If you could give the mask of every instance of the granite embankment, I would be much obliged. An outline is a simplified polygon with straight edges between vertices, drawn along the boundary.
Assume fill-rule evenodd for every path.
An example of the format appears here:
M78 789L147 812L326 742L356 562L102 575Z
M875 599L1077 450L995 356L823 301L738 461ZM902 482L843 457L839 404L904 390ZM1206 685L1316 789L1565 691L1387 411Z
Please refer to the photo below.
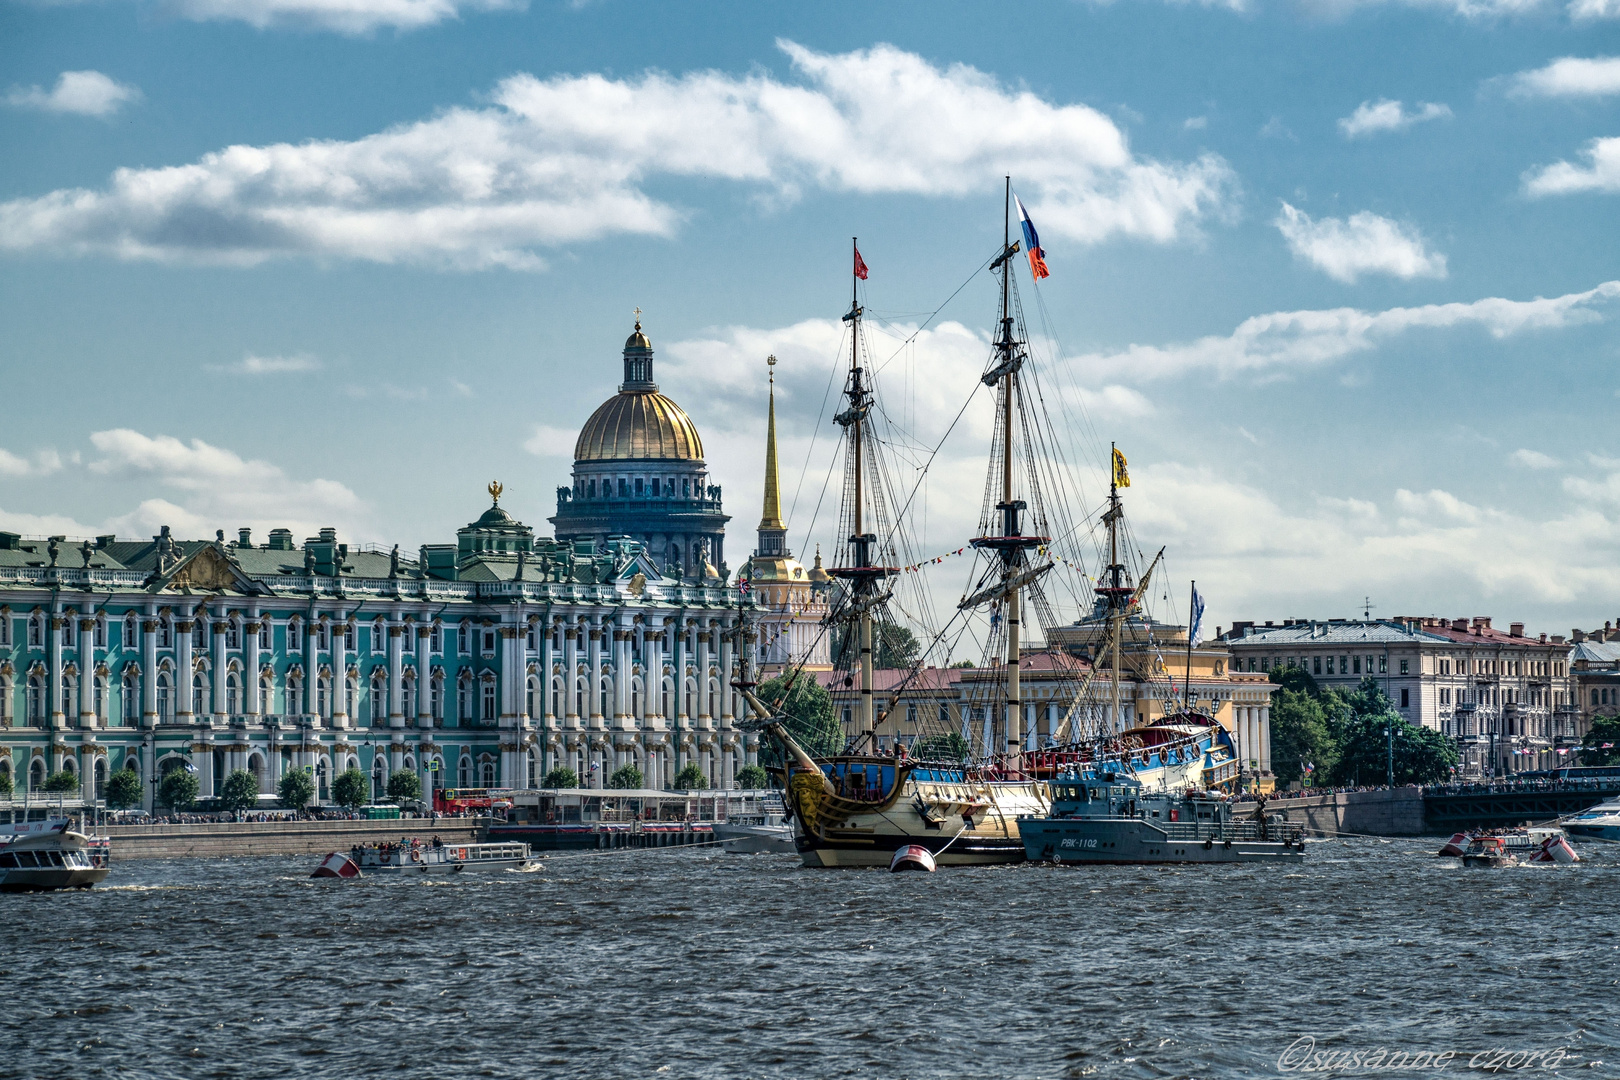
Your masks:
M1370 836L1416 836L1426 832L1423 795L1416 787L1334 793L1301 797L1278 797L1268 803L1268 813L1286 813L1288 821L1304 824L1308 835L1323 836L1357 835ZM1243 806L1236 811L1241 815L1247 811Z
M110 837L114 860L161 858L315 854L346 850L356 844L395 841L414 836L426 838L436 835L448 842L473 842L485 838L487 818L418 818L390 820L356 820L235 823L200 823L109 826L95 831Z

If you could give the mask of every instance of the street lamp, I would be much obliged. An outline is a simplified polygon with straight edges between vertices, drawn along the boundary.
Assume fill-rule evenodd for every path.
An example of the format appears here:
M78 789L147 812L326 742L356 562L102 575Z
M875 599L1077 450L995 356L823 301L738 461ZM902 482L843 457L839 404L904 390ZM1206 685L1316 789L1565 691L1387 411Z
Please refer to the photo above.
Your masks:
M1387 777L1386 786L1393 789L1393 736L1394 724L1391 722L1386 724L1385 731L1388 741L1387 770Z

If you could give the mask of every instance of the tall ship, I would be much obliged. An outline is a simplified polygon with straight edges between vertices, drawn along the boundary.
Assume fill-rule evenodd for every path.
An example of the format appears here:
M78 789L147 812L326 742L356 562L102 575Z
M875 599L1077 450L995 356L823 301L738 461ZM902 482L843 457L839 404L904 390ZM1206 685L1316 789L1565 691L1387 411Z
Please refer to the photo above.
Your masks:
M988 265L998 285L998 324L980 383L994 394L994 426L977 532L959 549L973 558L963 596L948 619L932 620L932 601L918 571L905 513L916 495L897 486L889 468L885 413L863 335L859 285L866 267L855 249L842 412L838 412L844 477L836 564L826 571L838 582L824 628L834 637L835 678L850 702L835 746L811 747L782 709L802 671L787 676L787 689L766 703L740 684L757 716L753 723L781 748L780 778L798 852L808 866L888 866L897 851L920 846L942 867L1017 862L1027 858L1020 822L1044 819L1052 809L1052 781L1085 770L1121 775L1146 792L1230 792L1239 774L1232 738L1176 684L1155 645L1150 663L1132 643L1152 629L1141 613L1157 561L1133 575L1124 549L1124 456L1111 447L1109 502L1097 513L1075 514L1085 503L1045 401L1054 394L1041 386L1012 272L1022 245L1011 236L1011 214L1016 205L1034 277L1045 274L1037 238L1009 183L1005 198L1003 244ZM965 687L960 730L929 717L916 718L909 751L887 720L932 655L945 661L964 642L975 643L982 659ZM895 611L909 612L921 647L912 664L879 693L874 683L875 654L903 632ZM1021 672L1043 656L1042 685L1066 707L1061 726L1039 743ZM1155 719L1143 717L1121 701L1121 682L1129 678L1165 700ZM1089 617L1065 621L1058 610L1089 609ZM1107 704L1097 704L1097 678L1104 676ZM1087 563L1104 567L1095 581L1080 568Z

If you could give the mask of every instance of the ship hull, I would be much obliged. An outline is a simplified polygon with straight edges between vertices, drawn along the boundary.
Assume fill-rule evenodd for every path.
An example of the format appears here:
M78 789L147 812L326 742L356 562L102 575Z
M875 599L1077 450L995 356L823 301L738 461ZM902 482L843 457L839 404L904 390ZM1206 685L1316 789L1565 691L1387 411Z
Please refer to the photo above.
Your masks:
M1023 821L1022 836L1027 856L1032 860L1069 864L1125 865L1176 863L1274 863L1303 861L1303 842L1209 835L1172 836L1166 830L1138 819L1103 818Z

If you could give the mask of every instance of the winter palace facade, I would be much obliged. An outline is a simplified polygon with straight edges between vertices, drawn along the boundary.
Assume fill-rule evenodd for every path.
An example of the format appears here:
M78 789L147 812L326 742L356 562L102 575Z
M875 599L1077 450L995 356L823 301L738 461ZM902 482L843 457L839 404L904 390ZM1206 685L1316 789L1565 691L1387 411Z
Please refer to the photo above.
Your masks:
M639 765L649 786L668 785L682 766L696 762L714 786L729 786L738 769L755 761L758 737L736 730L742 703L731 685L741 649L758 649L755 600L727 583L715 564L723 522L719 488L708 484L696 428L651 382L652 347L638 325L625 351L626 382L602 409L613 425L588 424L576 450L575 485L560 507L559 540L540 537L499 507L500 485L491 484L492 505L449 544L423 545L412 558L376 548L352 549L329 528L299 543L283 528L259 542L244 528L233 539L180 540L165 529L151 540L28 538L0 531L0 763L21 798L56 772L73 771L86 800L98 798L112 769L134 768L144 779L149 809L161 774L182 764L194 767L205 797L234 769L253 771L268 796L288 769L312 769L323 802L336 775L353 766L370 776L379 795L392 771L411 770L429 787L536 787L553 767L573 767L584 785L598 787L622 763Z

